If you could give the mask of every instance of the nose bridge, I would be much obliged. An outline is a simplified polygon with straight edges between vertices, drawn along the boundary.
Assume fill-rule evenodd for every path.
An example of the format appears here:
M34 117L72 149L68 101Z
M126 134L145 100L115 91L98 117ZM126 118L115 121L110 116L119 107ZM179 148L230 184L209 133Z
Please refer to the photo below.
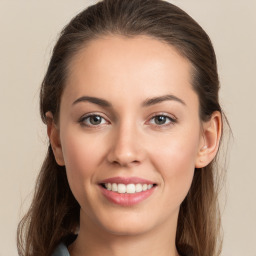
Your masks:
M125 120L120 121L116 128L114 132L114 138L112 142L112 147L109 154L109 160L113 163L120 164L118 165L126 166L132 164L141 162L143 159L143 150L141 142L141 138L138 125L132 118L128 118Z

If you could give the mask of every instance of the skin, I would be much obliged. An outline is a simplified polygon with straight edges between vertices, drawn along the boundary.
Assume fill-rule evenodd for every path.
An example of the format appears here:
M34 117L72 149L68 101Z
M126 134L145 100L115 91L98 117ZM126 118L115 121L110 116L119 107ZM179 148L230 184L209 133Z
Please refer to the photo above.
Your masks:
M140 36L129 38L118 36L109 36L99 39L93 40L73 58L70 64L70 73L61 100L59 123L55 124L51 113L47 112L48 122L48 133L57 163L66 167L69 184L74 195L81 207L80 218L80 231L77 239L69 248L71 256L116 255L128 256L142 255L178 256L175 244L175 236L180 205L186 196L191 185L195 168L201 168L211 162L217 152L221 130L221 120L220 113L214 112L210 121L202 123L199 118L199 104L198 97L191 85L191 63L181 56L173 47L150 37ZM119 206L108 201L101 193L98 183L104 179L117 176L126 177L135 176L149 180L158 185L153 194L141 203L129 207ZM86 101L74 102L82 96L98 97L109 102L112 107L105 107ZM167 100L148 106L141 106L145 100L165 95L172 95L181 100ZM99 124L93 125L88 118L80 119L87 114L96 114L101 116ZM154 115L168 116L160 125Z

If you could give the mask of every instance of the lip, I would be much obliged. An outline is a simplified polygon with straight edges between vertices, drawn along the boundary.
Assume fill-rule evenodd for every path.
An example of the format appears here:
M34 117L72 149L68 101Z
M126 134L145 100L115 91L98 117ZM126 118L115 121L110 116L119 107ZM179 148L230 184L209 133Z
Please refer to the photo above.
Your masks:
M156 184L151 181L137 177L114 177L103 180L99 183L99 187L101 192L106 199L111 202L117 205L129 207L130 206L136 205L145 200L153 194L157 186L153 186L151 189L144 191L132 194L125 193L123 194L115 192L108 190L102 186L102 184L107 183L113 183L126 184L124 185L131 184Z

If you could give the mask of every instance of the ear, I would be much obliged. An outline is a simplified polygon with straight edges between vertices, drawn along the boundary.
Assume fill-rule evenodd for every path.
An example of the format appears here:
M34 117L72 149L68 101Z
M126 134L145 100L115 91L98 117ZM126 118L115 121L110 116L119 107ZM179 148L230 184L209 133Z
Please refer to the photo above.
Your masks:
M51 112L47 112L46 114L47 124L47 132L50 142L55 158L56 161L58 165L63 166L65 165L63 155L60 139L59 129L58 128L54 121L53 116Z
M222 121L221 114L219 111L215 111L211 116L210 120L206 122L203 123L202 128L202 134L200 143L197 156L195 168L202 168L206 166L213 160L217 153L221 136L222 130Z

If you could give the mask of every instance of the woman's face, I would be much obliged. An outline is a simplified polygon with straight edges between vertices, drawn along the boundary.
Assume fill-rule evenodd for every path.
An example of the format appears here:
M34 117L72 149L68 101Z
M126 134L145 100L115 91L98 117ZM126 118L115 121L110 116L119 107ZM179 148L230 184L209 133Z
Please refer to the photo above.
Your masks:
M191 65L185 58L181 57L173 47L150 37L142 36L131 38L116 36L110 36L92 41L75 56L70 64L70 74L61 99L60 116L58 127L60 142L60 151L64 160L56 160L65 165L69 183L72 191L81 207L81 221L113 234L137 234L155 230L162 226L170 228L176 225L180 205L190 188L202 141L199 114L199 103L197 95L192 88L191 81Z

